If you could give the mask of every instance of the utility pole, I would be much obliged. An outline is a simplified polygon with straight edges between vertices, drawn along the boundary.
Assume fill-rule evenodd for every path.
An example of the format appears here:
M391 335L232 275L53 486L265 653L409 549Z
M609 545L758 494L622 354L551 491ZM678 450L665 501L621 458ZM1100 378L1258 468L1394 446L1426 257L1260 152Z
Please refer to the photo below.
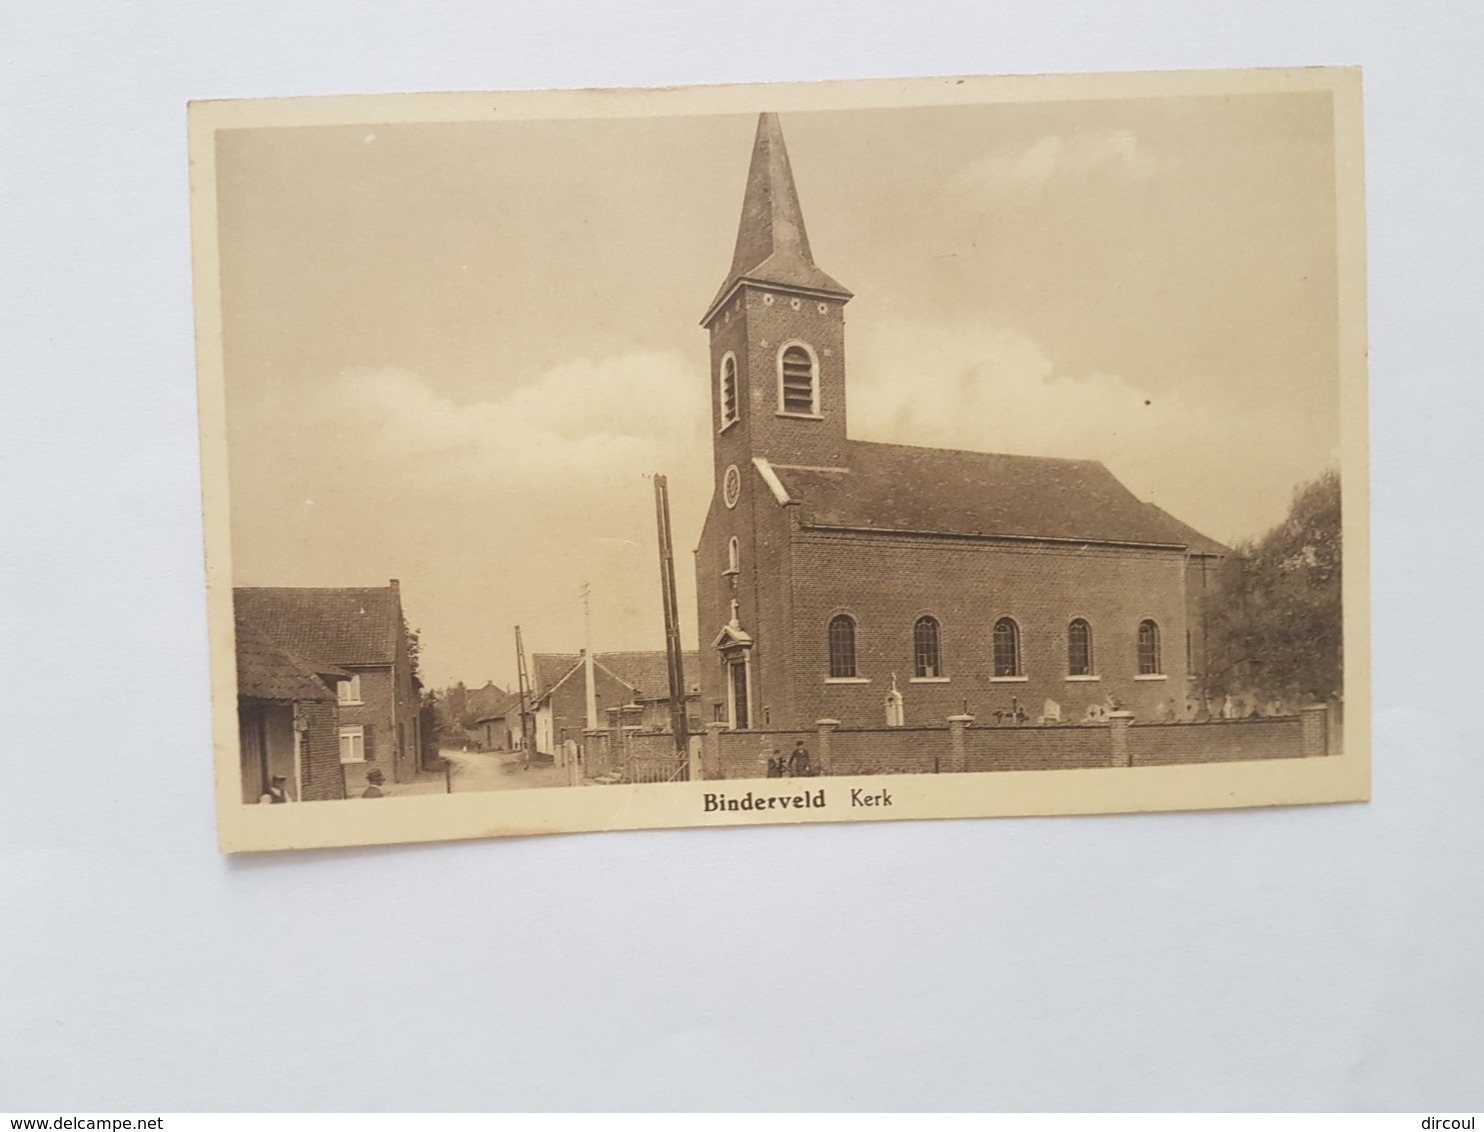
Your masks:
M667 480L665 476L656 474L654 480L661 575L672 730L674 735L677 755L682 759L689 760L688 723L685 702L685 684L676 592Z
M523 753L522 765L528 768L531 760L531 754L535 741L534 715L529 708L530 687L520 627L516 626L514 631L517 656L519 706Z
M598 728L595 676L591 633L590 600L591 593L590 584L584 581L581 591L584 613L584 666L586 727L589 735ZM573 758L568 769L569 785L578 785L580 781L577 758ZM622 727L622 713L617 723ZM585 753L585 742L582 747Z
M584 610L584 669L586 704L586 727L590 730L594 730L598 727L597 715L595 677L592 647L590 609L590 584L584 581L580 594Z

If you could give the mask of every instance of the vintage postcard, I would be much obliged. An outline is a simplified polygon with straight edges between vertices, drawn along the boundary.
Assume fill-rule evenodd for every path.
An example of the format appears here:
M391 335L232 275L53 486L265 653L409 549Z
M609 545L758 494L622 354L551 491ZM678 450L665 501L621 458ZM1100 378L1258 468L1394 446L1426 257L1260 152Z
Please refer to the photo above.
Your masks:
M222 849L237 851L634 828L1191 809L1365 800L1369 789L1365 276L1359 71L1316 69L200 102L189 113L216 793Z

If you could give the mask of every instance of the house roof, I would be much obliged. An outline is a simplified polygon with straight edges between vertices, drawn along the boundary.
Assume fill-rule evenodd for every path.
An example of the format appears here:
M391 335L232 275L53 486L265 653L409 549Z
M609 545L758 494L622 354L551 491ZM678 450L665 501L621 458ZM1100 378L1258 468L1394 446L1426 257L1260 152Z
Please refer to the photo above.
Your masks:
M378 588L235 588L234 605L237 613L279 646L314 660L345 666L385 665L394 663L402 619L398 586Z
M507 693L502 698L479 710L473 717L473 721L476 725L487 721L502 720L518 715L519 705L519 695L515 693Z
M490 682L482 687L467 690L465 698L465 717L477 719L488 718L496 718L495 709L503 707L509 697L505 690Z
M829 469L775 465L757 468L766 482L770 471L778 486L768 484L776 499L801 506L801 521L808 526L864 530L1192 547L1198 542L1204 553L1224 553L1226 549L1133 494L1098 461L970 452L850 440L847 468Z
M777 114L764 112L759 117L732 265L722 285L701 323L707 324L736 284L743 280L834 295L849 299L852 294L813 262L797 192Z
M238 696L249 699L295 702L332 701L337 698L326 682L326 678L347 677L348 673L322 662L313 662L276 644L244 618L238 617L236 621L236 649Z
M594 664L633 690L636 699L661 700L669 697L668 665L665 651L628 651L593 654ZM534 654L532 658L536 674L536 699L543 699L568 677L581 669L582 654ZM688 695L699 691L698 671L699 655L696 651L682 651L682 658Z

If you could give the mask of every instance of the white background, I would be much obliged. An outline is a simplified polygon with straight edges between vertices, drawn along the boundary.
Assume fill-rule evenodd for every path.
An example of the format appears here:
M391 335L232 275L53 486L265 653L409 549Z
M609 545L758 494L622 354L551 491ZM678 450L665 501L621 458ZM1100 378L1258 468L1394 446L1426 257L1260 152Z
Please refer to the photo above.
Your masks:
M536 1107L1326 1108L1464 1110L1484 1104L1484 755L1479 746L1480 365L1484 8L1476 3L1068 3L520 3L10 3L0 8L0 705L0 1110L477 1109ZM619 834L226 858L214 849L198 496L184 113L188 98L1325 63L1366 67L1374 529L1375 802L1241 813Z

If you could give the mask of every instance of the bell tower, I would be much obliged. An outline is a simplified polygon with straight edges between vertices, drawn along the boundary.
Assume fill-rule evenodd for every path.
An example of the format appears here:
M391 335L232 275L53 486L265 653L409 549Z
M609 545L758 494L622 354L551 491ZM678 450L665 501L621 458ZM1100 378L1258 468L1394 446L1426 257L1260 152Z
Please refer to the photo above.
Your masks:
M847 461L843 306L853 295L814 263L777 114L763 113L759 117L733 260L725 280L700 323L710 332L711 375L716 489L721 493L727 467L745 468L754 456L784 466L841 467Z

